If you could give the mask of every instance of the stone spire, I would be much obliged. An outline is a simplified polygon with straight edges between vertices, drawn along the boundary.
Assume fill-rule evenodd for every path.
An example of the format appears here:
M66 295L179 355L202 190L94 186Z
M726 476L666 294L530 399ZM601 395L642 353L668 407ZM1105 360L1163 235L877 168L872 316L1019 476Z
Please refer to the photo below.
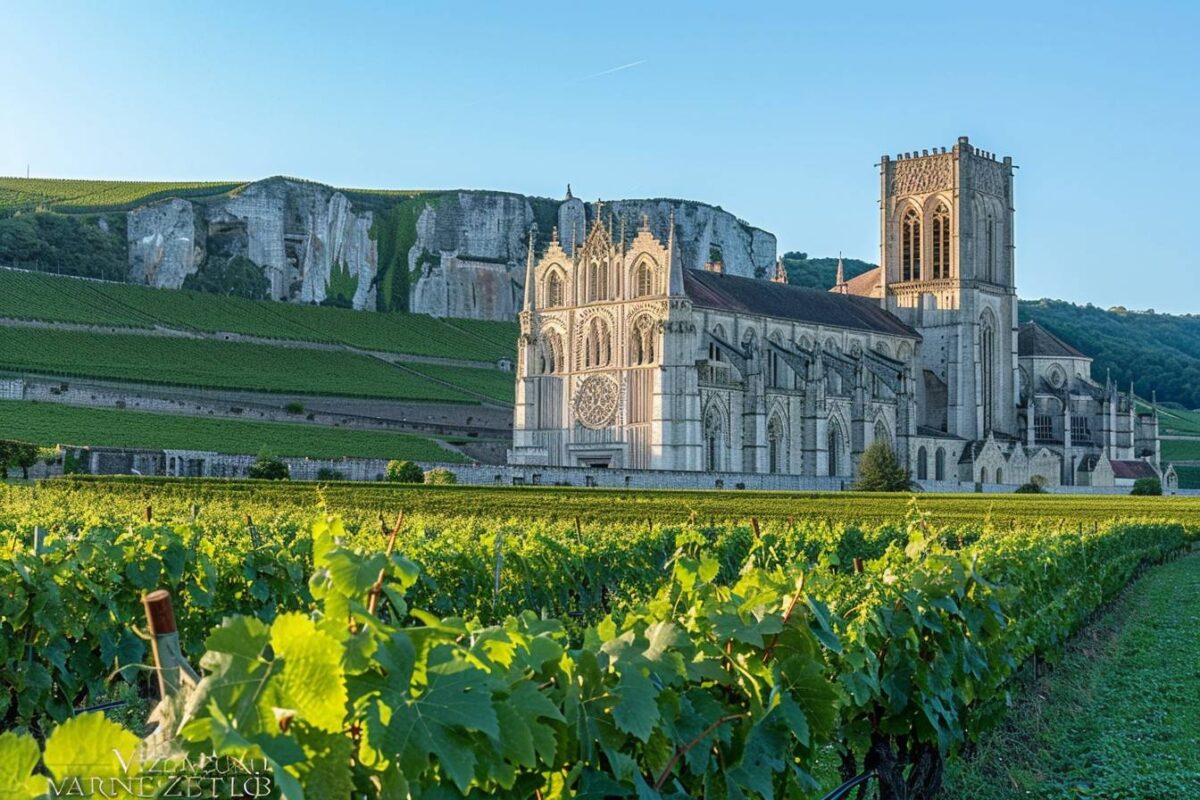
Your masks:
M845 285L844 262L840 251L837 264L836 285L841 286Z
M527 266L524 290L524 301L523 310L527 312L534 312L536 305L534 247L534 241L536 228L531 228L528 234Z
M783 259L780 257L776 261L774 274L771 279L772 282L783 284L788 284L788 278Z
M669 271L668 294L672 296L681 296L685 294L684 287L681 255L677 250L675 235L675 212L672 207L669 220L667 249L669 262L668 267Z

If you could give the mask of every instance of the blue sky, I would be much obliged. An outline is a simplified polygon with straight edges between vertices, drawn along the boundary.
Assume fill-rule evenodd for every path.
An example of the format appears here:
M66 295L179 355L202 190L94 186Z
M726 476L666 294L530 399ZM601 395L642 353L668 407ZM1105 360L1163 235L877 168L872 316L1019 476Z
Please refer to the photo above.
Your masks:
M343 186L402 188L489 188L560 197L567 182L585 198L678 196L715 203L778 235L780 249L878 260L878 155L952 144L958 136L1017 161L1017 279L1022 296L1200 313L1200 272L1193 196L1200 183L1200 3L735 3L246 3L65 3L0 0L0 173L43 176L143 179L250 179L286 173Z

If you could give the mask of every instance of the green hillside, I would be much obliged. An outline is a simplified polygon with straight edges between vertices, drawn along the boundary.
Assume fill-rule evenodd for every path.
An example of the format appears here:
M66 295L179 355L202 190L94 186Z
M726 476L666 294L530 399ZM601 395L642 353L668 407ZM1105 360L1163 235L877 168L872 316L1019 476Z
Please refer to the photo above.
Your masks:
M1113 380L1125 388L1134 379L1139 396L1149 397L1153 390L1159 400L1179 404L1188 409L1200 409L1200 315L1175 315L1127 311L1123 309L1104 310L1090 305L1082 306L1055 300L1021 301L1020 321L1036 321L1068 343L1093 357L1093 378L1103 381L1110 369Z
M827 290L833 287L836 281L837 258L810 258L807 253L791 251L783 254L782 258L788 275L789 284L810 288ZM877 265L856 259L843 259L845 280L849 280L873 268Z
M23 401L0 401L0 439L13 439L48 446L62 444L159 449L186 449L239 454L257 453L265 449L279 455L316 458L360 457L433 461L463 461L462 457L421 436L401 433L351 430L313 425L221 419L118 410L85 408Z
M512 403L513 383L511 374L493 370L448 367L436 375L468 390L459 390L371 357L346 352L300 349L266 345L133 334L97 334L64 330L0 327L0 370L196 387L301 394L360 396L413 401L471 403L480 402L471 392L481 391L499 401Z
M142 328L161 326L185 330L235 333L276 339L334 343L394 353L485 361L514 356L518 329L516 323L483 321L443 321L424 315L401 313L368 313L336 308L262 301L183 290L171 290L50 275L43 273L0 269L0 318Z

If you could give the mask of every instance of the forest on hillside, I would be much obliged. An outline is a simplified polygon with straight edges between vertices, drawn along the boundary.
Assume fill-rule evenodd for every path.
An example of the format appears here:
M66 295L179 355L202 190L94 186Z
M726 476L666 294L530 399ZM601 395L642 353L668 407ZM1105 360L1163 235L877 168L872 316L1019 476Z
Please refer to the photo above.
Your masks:
M1019 322L1035 321L1081 351L1093 357L1093 379L1103 382L1109 374L1124 388L1134 381L1137 393L1147 399L1155 392L1159 401L1177 404L1188 409L1200 409L1200 315L1173 315L1144 311L1133 311L1120 307L1107 310L1090 305L1077 305L1066 301L1043 299L1019 302ZM790 284L829 290L835 283L837 258L811 258L805 253L792 251L782 255ZM847 280L876 266L867 262L848 258L843 260Z
M1111 377L1125 388L1133 380L1138 394L1146 399L1156 391L1158 400L1179 404L1189 409L1200 409L1200 315L1173 315L1144 311L1131 311L1119 307L1107 310L1090 305L1082 306L1059 300L1020 301L1019 317L1021 321L1035 321L1075 347L1093 357L1093 378L1103 381L1111 369Z

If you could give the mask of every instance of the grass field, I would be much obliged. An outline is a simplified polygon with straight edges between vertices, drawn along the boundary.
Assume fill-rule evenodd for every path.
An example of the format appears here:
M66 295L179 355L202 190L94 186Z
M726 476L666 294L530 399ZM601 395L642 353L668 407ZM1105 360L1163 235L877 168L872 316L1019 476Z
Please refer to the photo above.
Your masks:
M72 331L14 328L0 328L0 370L188 386L286 393L376 397L399 400L475 403L477 398L367 356L333 351L303 350L264 345L129 334L99 335Z
M518 331L516 323L470 320L445 322L425 315L401 313L361 312L345 309L251 300L208 293L85 280L42 273L0 269L0 317L39 321L142 328L162 326L186 330L233 333L288 340L338 343L360 348L406 354L487 361L514 356Z
M254 454L266 449L278 455L317 458L359 457L429 461L463 461L462 457L421 436L400 433L342 429L312 425L173 415L124 410L83 408L64 405L23 401L0 401L0 439L13 439L49 446L62 444L159 449L190 449L235 454Z
M1000 800L1010 798L1179 798L1200 796L1200 693L1197 688L1200 641L1195 632L1200 615L1200 555L1192 555L1149 572L1094 625L1086 629L1071 643L1065 660L1046 677L1025 689L1002 727L984 739L970 761L955 763L948 772L947 800Z

